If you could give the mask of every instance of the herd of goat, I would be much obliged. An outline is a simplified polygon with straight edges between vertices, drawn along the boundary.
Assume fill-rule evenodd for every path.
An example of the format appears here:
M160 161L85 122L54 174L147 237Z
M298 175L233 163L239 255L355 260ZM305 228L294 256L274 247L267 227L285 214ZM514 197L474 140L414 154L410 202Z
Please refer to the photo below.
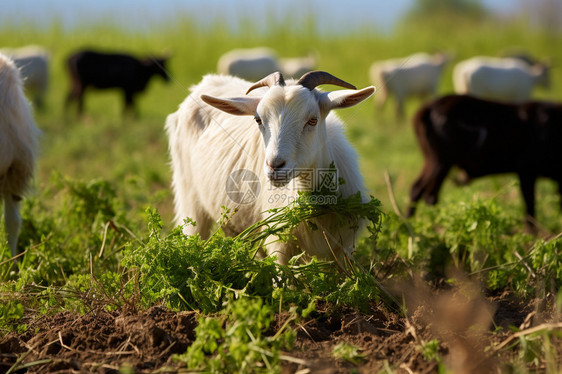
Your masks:
M369 197L359 169L358 156L344 134L343 123L332 110L350 107L368 99L376 90L371 86L360 89L328 73L314 70L317 64L314 55L293 59L282 59L270 48L234 50L221 57L217 65L218 74L207 75L195 86L176 112L167 117L165 127L169 140L176 223L184 225L185 233L207 237L212 223L220 219L224 206L238 212L224 226L225 233L235 234L263 218L266 211L294 201L302 191L320 191L327 181L319 177L319 171L334 171L345 183L332 182L330 191L343 198L360 193L364 202ZM549 69L547 64L519 56L497 58L475 57L458 63L453 70L453 82L456 93L441 97L422 105L413 117L413 125L424 159L423 169L411 188L408 216L414 214L417 201L423 198L427 204L435 204L443 181L452 167L460 168L467 180L492 174L511 173L518 175L526 209L525 224L529 230L536 230L534 214L535 184L538 177L547 177L557 182L562 195L562 104L531 100L531 92L536 85L549 86ZM0 194L4 204L4 219L8 242L14 258L18 256L17 241L20 226L19 203L33 175L37 153L39 131L34 123L31 106L24 94L40 109L43 105L48 82L49 53L36 46L17 50L0 50ZM153 75L169 80L165 58L138 59L130 55L83 50L66 59L71 87L64 106L77 102L78 112L83 113L85 91L88 87L121 89L126 111L135 111L134 98L144 90ZM418 53L404 58L374 62L369 71L372 83L377 87L376 102L381 106L389 95L395 98L397 115L404 116L404 101L413 96L435 97L444 66L452 61L450 55ZM276 255L279 263L287 263L292 256L300 253L342 263L353 250L359 223L352 220L344 224L332 214L314 218L314 225L302 224L295 230L293 240L285 242L272 238L265 252ZM241 202L233 198L227 188L235 171L247 171L243 178L234 182L234 186L257 185L254 196ZM318 90L320 85L336 85L345 89L333 91ZM197 225L184 224L187 217L196 221Z

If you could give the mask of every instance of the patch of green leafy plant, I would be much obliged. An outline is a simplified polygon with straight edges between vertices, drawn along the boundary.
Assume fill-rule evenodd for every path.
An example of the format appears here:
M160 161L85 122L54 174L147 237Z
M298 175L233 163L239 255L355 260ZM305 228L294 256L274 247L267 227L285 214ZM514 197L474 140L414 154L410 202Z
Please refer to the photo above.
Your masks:
M306 314L305 309L311 308L311 303L322 300L329 303L332 308L349 306L363 311L367 311L372 302L380 300L381 294L381 287L373 275L359 268L354 268L354 272L350 274L344 274L337 269L333 263L321 262L314 259L307 264L294 266L289 268L279 265L275 265L285 270L286 286L274 288L272 294L273 304L297 305L302 312Z
M252 284L258 284L257 294L263 293L272 283L277 276L275 267L265 263L261 264L254 259L250 248L232 238L226 237L221 233L214 234L207 242L197 235L187 236L183 234L181 228L177 228L163 238L161 232L161 219L155 211L149 211L149 217L151 230L147 242L142 244L133 243L124 252L123 267L129 271L129 276L137 278L144 306L149 306L160 300L164 300L169 307L176 309L199 309L206 313L215 312L221 309L224 296L231 290L246 290L252 294Z
M392 212L387 212L383 217L380 233L377 237L377 241L376 243L377 249L382 248L388 249L407 248L408 243L407 243L410 233L406 223L405 223L403 219ZM372 254L367 247L367 255ZM407 257L407 253L403 253L403 257Z
M433 339L428 341L421 341L421 347L419 347L423 356L426 361L435 361L437 364L437 373L442 374L449 373L450 370L448 370L439 351L440 349L440 343L438 339Z
M65 304L68 309L74 310L80 312L86 312L97 306L109 311L115 310L124 305L128 305L136 310L136 291L133 282L124 282L125 278L121 274L111 271L107 271L99 276L99 278L91 274L74 274L70 276L66 285L60 291L75 292L77 297L66 300Z
M545 323L540 325L532 327L526 330L521 330L513 326L510 327L511 332L518 338L509 344L507 349L512 350L517 354L519 361L515 360L509 364L513 364L512 372L522 373L526 373L533 370L540 370L546 373L560 373L559 361L559 353L557 349L557 343L562 335L560 328L559 323Z
M562 238L558 236L550 240L538 239L526 256L521 256L517 269L522 273L520 277L521 281L517 286L520 291L530 294L535 289L528 286L533 284L544 285L550 289L558 290L562 285Z
M419 256L427 261L428 268L432 271L438 271L437 263L443 273L446 266L451 265L466 269L469 273L480 274L484 279L490 289L498 289L521 282L526 276L522 271L520 258L531 241L531 237L517 230L520 223L497 204L495 200L476 198L470 201L450 204L445 204L424 210L423 216L412 221L412 226L415 234L416 248L420 250Z
M263 232L289 238L292 229L301 223L325 213L327 209L338 214L370 219L372 235L377 235L380 218L379 202L375 199L363 204L357 195L347 199L339 199L337 205L329 208L311 203L308 199L298 200L293 204L272 211L270 216L235 238L227 237L219 230L206 241L198 235L186 236L179 227L163 237L161 216L153 210L148 210L149 232L147 240L142 243L131 243L123 253L122 265L130 277L137 278L143 306L149 306L162 300L173 309L199 309L206 314L220 310L226 297L230 295L246 295L263 297L267 302L287 305L294 304L304 309L308 307L313 299L322 298L337 304L350 304L359 308L378 296L378 288L373 279L362 273L344 275L331 263L313 260L307 264L298 264L297 257L288 265L278 265L273 258L256 259L256 252L265 237Z
M96 180L86 182L64 177L58 173L53 173L50 184L37 195L28 196L22 203L23 223L18 245L25 253L20 259L18 273L4 273L4 281L0 285L0 289L8 301L17 300L27 309L43 313L65 310L84 312L91 309L94 305L107 304L106 309L115 308L132 295L132 285L121 284L122 278L117 274L121 248L135 238L128 227L127 210L112 184L106 181ZM11 265L9 249L1 248L0 259L4 259L3 270ZM0 323L5 319L1 316Z
M442 362L441 361L438 351L439 347L439 342L437 339L433 339L427 342L421 342L423 343L421 348L422 350L422 354L426 360L430 361L431 360L437 360L438 362Z
M390 277L397 277L406 276L409 269L415 268L416 262L421 263L425 260L420 254L421 252L417 247L420 241L414 241L409 223L399 216L392 212L386 212L382 217L380 227L380 231L375 235L363 236L358 242L356 252L354 255L360 265L367 269L369 274L373 274L378 279L387 279Z
M267 218L254 224L242 232L237 238L251 242L256 247L261 247L269 236L274 235L285 241L290 239L292 231L303 222L308 224L311 229L318 229L313 222L314 218L324 215L333 215L341 224L359 228L361 219L368 223L368 229L371 235L375 237L379 233L382 220L381 202L372 196L368 202L363 202L359 192L347 198L343 198L332 191L322 189L321 191L311 192L301 192L296 201L283 207L271 209ZM316 203L318 195L327 200L331 196L335 197L336 203L320 204Z
M0 304L0 330L12 330L18 328L18 321L23 317L24 313L24 308L23 304L15 300L3 300ZM20 326L20 330L23 328L26 326Z
M19 242L20 247L26 249L20 265L19 283L56 286L64 285L71 274L83 273L86 268L100 274L111 269L116 270L118 263L118 252L131 238L126 229L128 222L125 208L121 203L113 186L108 181L96 180L85 182L64 177L57 173L53 175L51 188L43 191L42 195L25 199L22 208L23 223ZM95 261L95 266L90 265Z
M332 356L337 359L342 360L348 361L357 366L363 359L364 355L359 352L359 348L351 344L345 342L341 342L336 345L332 348Z
M483 266L486 261L496 264L502 261L506 251L503 243L507 244L505 240L497 240L503 237L509 237L513 232L515 222L513 218L504 214L494 200L478 200L468 203L459 203L456 209L449 210L446 214L440 216L442 225L448 228L444 233L445 243L449 246L451 253L461 256L467 251L468 260L474 270Z
M546 367L546 373L555 373L559 372L556 350L552 343L555 340L559 339L561 335L559 329L547 327L530 334L521 334L518 339L519 349L519 357L522 361L535 367Z
M297 334L286 324L272 336L267 333L274 319L274 313L272 308L263 303L261 298L242 297L235 300L230 298L225 304L225 308L219 317L200 317L196 331L196 340L187 350L184 354L174 356L174 360L183 363L190 369L219 373L242 372L254 373L259 372L280 372L280 351L292 349Z

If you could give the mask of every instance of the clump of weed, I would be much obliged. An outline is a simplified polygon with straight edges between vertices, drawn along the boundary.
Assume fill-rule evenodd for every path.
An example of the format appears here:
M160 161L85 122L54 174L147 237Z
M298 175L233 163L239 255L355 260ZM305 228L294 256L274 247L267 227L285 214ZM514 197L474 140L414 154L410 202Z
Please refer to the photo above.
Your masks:
M562 254L560 250L560 236L548 240L538 239L522 231L522 224L493 199L482 199L476 197L468 201L449 203L445 202L430 208L422 208L420 214L407 222L393 214L388 214L377 243L379 247L390 249L395 248L396 252L407 264L406 268L416 267L430 278L446 278L447 268L451 266L462 269L472 276L480 278L489 290L513 289L519 296L525 298L534 294L541 288L548 287L552 290L560 289Z
M24 313L24 307L22 303L15 300L9 300L0 304L0 331L5 330L11 330L15 329L20 331L25 330L25 325L21 325L17 322L23 317Z
M148 210L150 234L144 243L131 243L124 252L122 265L130 277L138 280L142 303L146 307L163 300L172 309L198 309L206 313L219 312L226 297L230 295L260 296L268 303L293 304L306 309L314 299L322 298L332 302L360 307L378 296L377 284L369 276L356 269L346 274L339 272L333 263L313 260L307 264L299 264L296 258L287 265L278 265L273 258L257 259L256 253L266 237L273 234L282 238L289 238L291 230L298 225L327 212L367 219L372 223L370 229L373 236L378 233L380 221L379 201L373 198L369 203L362 203L358 195L345 199L339 199L337 206L327 207L309 203L309 199L298 200L294 203L271 211L269 217L259 222L235 238L227 237L219 230L207 240L203 240L199 235L185 236L180 226L163 237L161 217L153 210Z
M236 300L230 299L225 302L225 307L218 317L200 317L196 332L196 340L187 350L184 354L174 356L174 360L184 363L188 368L213 372L280 372L280 355L282 350L291 350L297 334L286 324L273 335L266 335L274 318L274 311L259 298L242 297ZM293 311L293 319L297 317Z
M342 360L348 361L355 365L360 363L364 357L364 355L360 353L359 348L355 346L345 342L341 342L334 346L332 350L332 356L337 359Z
M37 195L30 196L23 201L21 210L23 221L19 242L23 255L20 259L18 273L2 271L3 281L0 285L2 303L6 305L23 305L25 310L35 310L43 313L59 310L87 311L95 305L106 303L112 299L109 295L121 295L125 293L117 273L122 248L135 237L128 228L129 222L125 205L110 182L99 179L88 181L75 180L54 172L51 178L51 184ZM9 269L12 262L8 248L2 248L0 255L2 269ZM1 315L0 320L13 319L14 311ZM117 297L108 308L114 308L123 302Z
M127 227L129 222L125 214L126 210L111 183L103 180L81 181L62 176L56 172L52 177L52 187L44 190L41 195L24 200L22 211L23 223L19 241L21 248L25 248L25 253L20 264L19 282L23 284L32 283L45 286L63 286L72 274L84 274L84 269L89 269L92 261L97 262L92 271L99 270L100 274L108 270L116 270L118 265L118 253L121 247L131 239Z

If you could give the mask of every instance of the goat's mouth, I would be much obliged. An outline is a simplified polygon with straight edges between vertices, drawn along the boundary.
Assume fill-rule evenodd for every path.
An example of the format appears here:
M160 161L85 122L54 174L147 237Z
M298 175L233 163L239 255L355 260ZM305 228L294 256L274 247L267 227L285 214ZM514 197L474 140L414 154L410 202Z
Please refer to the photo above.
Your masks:
M267 176L270 182L276 187L283 187L287 185L293 178L293 174L291 169L281 169L279 170L269 171L267 172Z

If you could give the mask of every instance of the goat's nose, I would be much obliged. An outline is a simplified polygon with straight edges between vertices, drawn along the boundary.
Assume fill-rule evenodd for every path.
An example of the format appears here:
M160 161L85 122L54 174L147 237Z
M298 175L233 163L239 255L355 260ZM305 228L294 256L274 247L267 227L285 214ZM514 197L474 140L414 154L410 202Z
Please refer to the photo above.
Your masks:
M271 162L267 161L266 163L269 168L273 170L279 169L285 166L286 162L285 160L280 159L276 159Z

